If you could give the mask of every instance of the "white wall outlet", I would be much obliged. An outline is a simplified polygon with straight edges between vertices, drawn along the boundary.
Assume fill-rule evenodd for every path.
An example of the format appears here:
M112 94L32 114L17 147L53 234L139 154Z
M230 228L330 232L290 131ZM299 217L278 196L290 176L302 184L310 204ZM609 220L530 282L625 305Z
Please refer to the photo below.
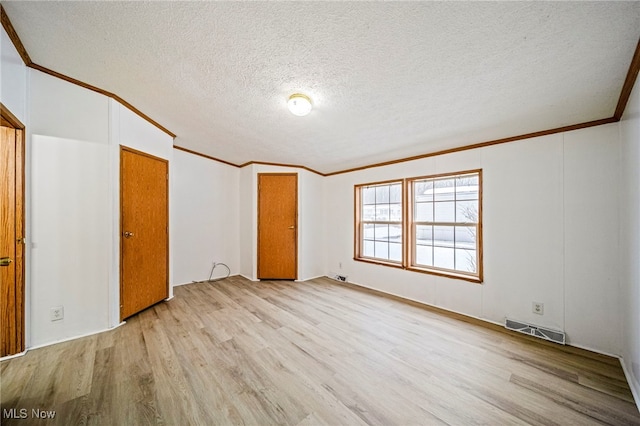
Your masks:
M64 310L63 306L59 306L55 307L50 308L50 319L51 321L55 321L62 320L64 317Z
M544 313L544 304L539 302L533 302L532 305L532 311L534 314L543 315Z

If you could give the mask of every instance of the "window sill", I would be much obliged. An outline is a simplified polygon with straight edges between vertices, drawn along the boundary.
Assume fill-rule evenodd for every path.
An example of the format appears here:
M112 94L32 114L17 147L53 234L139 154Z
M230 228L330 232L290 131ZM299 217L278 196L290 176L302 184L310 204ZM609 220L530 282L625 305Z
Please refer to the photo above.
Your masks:
M478 284L482 284L483 280L481 276L477 276L457 273L452 271L447 271L436 269L423 268L414 266L405 268L410 271L428 274L450 278L459 279Z
M483 280L481 276L477 276L462 274L451 271L423 268L414 266L410 267L404 267L401 263L389 262L382 260L370 258L362 258L354 257L355 262L356 261L383 266L386 266L409 271L433 275L462 280L478 284L482 284Z
M370 258L354 257L354 260L357 261L373 264L384 266L387 266L400 269L405 269L401 263L397 263L389 261L385 261L383 260Z

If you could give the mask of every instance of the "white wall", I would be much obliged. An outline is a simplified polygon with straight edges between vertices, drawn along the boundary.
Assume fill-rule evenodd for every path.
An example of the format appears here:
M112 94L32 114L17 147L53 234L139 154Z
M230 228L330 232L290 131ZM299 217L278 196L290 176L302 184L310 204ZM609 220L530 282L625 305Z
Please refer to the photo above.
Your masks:
M326 273L337 272L348 276L351 282L493 322L503 324L505 317L567 331L569 343L611 354L618 354L620 350L619 318L616 313L619 300L617 261L617 227L618 143L617 124L482 148L328 177L325 181ZM480 284L353 261L353 185L384 180L467 170L483 168L483 225L484 283ZM533 301L544 303L544 316L532 314Z
M22 123L26 125L27 115L27 69L10 39L2 27L0 38L0 102L12 112Z
M232 276L239 273L240 244L239 239L239 220L240 169L178 150L174 150L172 166L172 183L171 216L174 275L174 284L178 285L208 279L210 276L213 262L226 264L229 268ZM227 269L221 266L214 269L212 278L218 278L227 274Z
M173 147L173 138L116 101L110 98L112 129L112 143L116 145L123 145L169 161L172 159L174 150Z
M239 186L239 218L240 274L245 277L251 280L256 280L257 262L257 256L254 248L257 237L257 181L254 164L240 169Z
M298 280L301 281L324 275L324 222L322 216L324 199L323 194L323 177L300 168L262 165L249 165L240 170L240 255L241 275L253 280L257 280L257 173L298 173Z
M483 224L485 283L481 285L480 303L481 307L480 317L503 324L505 317L529 322L557 329L564 329L563 264L563 177L562 134L481 149L482 161L477 166L483 168ZM533 301L544 303L544 316L532 314ZM448 167L454 172L456 165L452 163Z
M298 220L298 276L301 281L325 275L324 269L325 257L323 208L324 204L324 177L305 170L299 170L299 175L298 205L299 203Z
M570 343L618 355L621 351L622 336L620 307L621 301L619 259L619 204L620 170L618 124L613 124L566 133L564 137L564 246L565 330L570 338Z
M621 147L620 151L621 161L620 222L620 254L622 322L623 341L622 350L622 360L629 383L634 393L637 405L640 409L640 222L640 85L637 80L620 125Z
M31 256L27 260L27 267L32 275L29 284L31 296L26 309L31 322L28 330L30 348L106 329L109 325L109 260L111 224L112 215L109 192L109 103L106 97L34 70L29 70L29 122L27 148L30 171L27 195L31 219L27 224L27 242L31 247ZM54 306L64 306L65 319L54 322L50 322L50 308Z
M96 142L105 144L109 144L109 99L102 95L41 72L29 69L30 87L29 108L31 120L30 132L34 134L45 135L63 138Z
M31 338L35 346L82 335L107 328L108 324L109 271L110 223L110 198L108 192L108 145L100 143L33 135L32 140L32 215L31 228L32 254L29 265L32 272L31 328ZM51 307L64 306L64 320L52 322L49 315Z

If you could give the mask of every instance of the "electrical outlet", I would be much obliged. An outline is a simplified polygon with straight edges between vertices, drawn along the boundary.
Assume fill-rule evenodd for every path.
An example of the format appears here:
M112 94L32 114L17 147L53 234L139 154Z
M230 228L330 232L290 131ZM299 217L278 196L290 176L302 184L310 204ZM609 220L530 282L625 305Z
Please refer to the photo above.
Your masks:
M60 306L56 307L52 307L50 310L50 319L51 321L55 321L62 320L64 317L64 311L63 306Z
M539 302L533 302L532 307L532 311L534 314L543 315L544 313L544 304Z
M339 269L342 269L342 262L339 262L338 265L339 265Z

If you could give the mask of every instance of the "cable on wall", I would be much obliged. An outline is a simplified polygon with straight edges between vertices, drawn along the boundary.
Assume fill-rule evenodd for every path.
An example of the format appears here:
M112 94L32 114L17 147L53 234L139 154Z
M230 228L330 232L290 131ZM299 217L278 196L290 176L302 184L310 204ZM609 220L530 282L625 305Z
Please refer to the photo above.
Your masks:
M227 264L213 262L213 265L210 274L209 279L200 281L192 281L192 283L200 283L207 282L211 283L219 281L228 278L230 275L230 269ZM226 276L213 279L212 278L214 271L218 265L224 266L227 270L227 272Z

